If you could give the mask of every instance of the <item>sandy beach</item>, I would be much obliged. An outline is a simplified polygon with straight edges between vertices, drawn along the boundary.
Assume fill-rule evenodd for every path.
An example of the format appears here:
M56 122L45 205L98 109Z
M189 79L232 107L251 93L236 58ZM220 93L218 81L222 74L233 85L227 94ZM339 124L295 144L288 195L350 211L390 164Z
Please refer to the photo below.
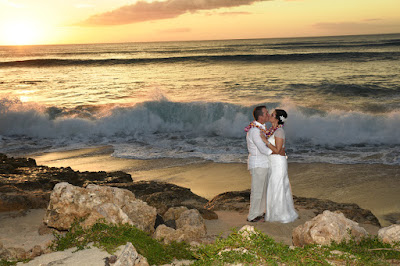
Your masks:
M250 177L246 164L240 164L234 163L230 164L218 163L196 159L164 159L146 160L124 159L112 157L113 150L111 146L103 146L90 148L41 154L30 154L25 156L35 158L38 165L45 165L53 167L70 167L74 170L83 171L123 171L131 174L133 180L159 180L190 188L194 193L209 199L223 192L244 190L250 188ZM289 163L289 176L294 196L311 197L330 200L341 203L356 203L362 208L371 210L373 214L377 216L382 226L387 226L400 218L400 166L356 164L352 165L340 165L317 163L306 164L300 163Z

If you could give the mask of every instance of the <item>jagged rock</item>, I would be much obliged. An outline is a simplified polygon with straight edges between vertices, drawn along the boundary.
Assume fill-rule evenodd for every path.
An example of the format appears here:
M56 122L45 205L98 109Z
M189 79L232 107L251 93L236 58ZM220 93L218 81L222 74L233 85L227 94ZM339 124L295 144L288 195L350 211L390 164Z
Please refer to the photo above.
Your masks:
M1 160L0 168L0 172L3 173L10 174L14 174L18 173L18 168L23 167L36 167L36 162L34 159L30 158L18 158L8 157L4 154L0 154L0 162Z
M400 224L400 213L398 212L396 213L391 213L384 215L384 219L392 224Z
M242 191L237 191L227 192L220 194L216 196L210 201L205 205L205 208L216 211L223 210L230 210L234 211L247 212L249 208L250 202L250 190L246 190Z
M46 208L48 204L50 197L50 192L31 192L27 191L27 192L14 188L16 192L5 193L7 192L0 192L0 212L9 211L21 210L26 209L33 209ZM8 186L2 188L6 190Z
M255 235L258 234L255 230L254 226L246 225L245 225L237 232L241 234L243 238L245 238L250 239L251 235Z
M376 216L373 215L371 211L360 208L357 204L342 203L338 203L328 200L322 200L314 198L297 197L293 196L295 208L312 209L316 215L321 214L324 210L335 211L339 211L343 213L345 217L356 222L375 225L380 227L380 223ZM220 194L215 197L205 205L205 208L215 211L226 210L244 212L248 212L250 201L250 190L227 192Z
M88 185L86 189L74 186L65 182L56 185L51 195L49 205L45 216L44 221L48 226L63 230L69 229L74 220L78 218L88 218L83 222L83 226L92 226L98 219L103 218L108 222L113 223L127 223L135 225L140 229L149 232L153 232L156 216L156 209L148 205L144 202L135 198L134 194L127 190L106 186Z
M176 218L176 224L178 229L186 226L197 227L201 227L205 229L205 226L204 221L200 213L196 209L193 209L182 212L179 216L177 220Z
M203 238L206 234L206 227L203 219L199 212L196 209L186 210L180 213L178 211L174 213L179 216L176 220L176 230L172 228L165 225L161 225L157 227L154 237L159 240L162 240L166 243L170 243L173 241L179 242L184 241L189 242ZM173 211L169 212L173 214Z
M121 171L115 172L85 172L73 171L70 167L62 168L58 168L42 166L37 166L35 160L30 158L8 158L5 154L0 154L0 211L12 211L21 209L46 208L50 198L50 194L56 183L65 182L78 186L85 186L91 183L102 185L116 184L121 183L131 183L132 179L130 175Z
M165 212L163 216L164 220L177 220L183 212L190 210L186 207L182 206L179 207L172 207L168 209L169 210Z
M362 237L366 237L368 234L366 230L358 225L359 224L348 219L341 212L331 212L327 210L321 214L306 222L306 223L295 228L292 233L292 238L294 246L303 246L309 244L313 244L330 245L331 241L340 242L343 240L349 240L352 236L356 241L360 241Z
M390 225L392 226L381 228L378 232L378 236L383 242L387 243L400 242L400 225L398 224L397 224Z
M122 252L118 257L116 261L113 265L116 266L131 266L135 265L142 266L147 266L149 265L146 258L137 253L136 249L135 248L132 244L133 243L128 242L125 246L123 251Z
M164 224L165 224L164 220L161 215L157 214L156 217L154 228L156 229L159 225Z
M141 181L133 183L130 175L121 171L113 172L81 172L72 170L70 167L60 168L41 166L37 166L35 159L25 158L8 158L5 154L0 154L0 211L11 211L20 209L41 208L45 208L48 204L50 197L50 193L57 183L66 182L79 187L85 187L90 184L112 186L127 189L131 191L140 199L146 202L151 206L157 208L157 212L162 215L171 207L178 206L184 206L198 209L205 219L218 219L217 213L205 209L204 206L208 200L193 193L188 188L184 188L176 185L162 182L150 181Z
M165 225L174 229L176 229L176 221L174 220L168 220L164 222Z
M345 217L351 220L355 221L359 223L370 224L375 225L379 227L381 226L376 216L369 210L364 209L360 208L357 204L351 203L338 203L328 200L322 200L314 198L310 198L300 197L293 196L295 207L302 207L306 209L316 209L315 214L321 214L323 211L328 210L332 212L339 211L344 214Z
M214 211L205 209L204 205L208 202L208 200L195 194L188 188L181 187L173 184L156 181L138 181L127 184L113 184L113 186L130 190L136 195L136 197L146 202L151 206L155 207L158 213L163 216L164 214L169 208L174 207L184 206L190 209L197 209L202 215L204 219L217 219L218 215Z

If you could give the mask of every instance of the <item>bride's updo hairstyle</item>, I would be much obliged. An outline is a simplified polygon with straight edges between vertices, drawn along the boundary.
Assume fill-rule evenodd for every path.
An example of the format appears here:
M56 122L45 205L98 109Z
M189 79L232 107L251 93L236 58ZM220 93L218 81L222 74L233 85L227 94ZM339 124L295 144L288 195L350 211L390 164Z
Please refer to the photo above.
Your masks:
M274 118L278 119L278 124L282 124L282 126L285 122L281 120L280 116L281 118L281 115L284 119L285 121L287 117L287 114L285 110L281 109L275 109L276 115L276 117Z

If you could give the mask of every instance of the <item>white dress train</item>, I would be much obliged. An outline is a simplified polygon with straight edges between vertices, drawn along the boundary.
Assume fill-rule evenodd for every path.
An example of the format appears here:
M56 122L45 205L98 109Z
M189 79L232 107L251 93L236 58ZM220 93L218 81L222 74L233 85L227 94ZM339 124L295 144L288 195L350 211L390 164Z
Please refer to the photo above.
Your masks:
M271 168L271 174L269 180L267 191L266 200L266 210L265 221L288 223L292 222L298 218L298 215L294 208L294 206L292 194L288 176L288 166L286 156L283 156L274 154L270 156ZM279 137L285 138L283 129L281 128L275 132L275 134L268 139L271 144L275 145L275 136L277 133Z

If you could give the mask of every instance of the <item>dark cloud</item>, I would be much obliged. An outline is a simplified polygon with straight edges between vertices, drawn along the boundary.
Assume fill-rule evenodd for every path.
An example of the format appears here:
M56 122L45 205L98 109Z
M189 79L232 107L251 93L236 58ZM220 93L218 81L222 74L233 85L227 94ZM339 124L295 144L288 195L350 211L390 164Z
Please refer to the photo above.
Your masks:
M169 0L161 2L153 2L149 3L144 1L139 1L134 4L122 7L112 11L92 16L79 25L94 26L130 24L134 23L155 20L174 18L186 13L193 13L202 10L209 10L221 8L226 8L244 5L250 5L256 2L267 1L270 0Z

